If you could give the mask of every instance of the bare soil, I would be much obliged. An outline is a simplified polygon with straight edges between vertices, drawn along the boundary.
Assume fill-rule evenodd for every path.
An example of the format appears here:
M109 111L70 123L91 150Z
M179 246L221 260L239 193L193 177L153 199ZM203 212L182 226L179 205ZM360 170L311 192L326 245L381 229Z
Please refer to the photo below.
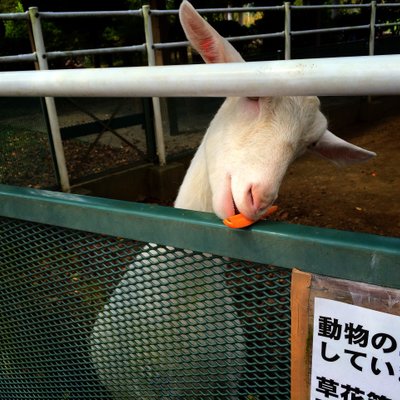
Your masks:
M377 157L364 163L344 168L338 168L326 161L311 155L306 156L296 161L291 167L282 185L279 198L276 203L281 207L276 219L293 223L384 235L400 237L400 142L399 138L400 128L400 115L384 119L375 124L367 123L359 123L340 132L335 133L357 145L361 146L377 153Z

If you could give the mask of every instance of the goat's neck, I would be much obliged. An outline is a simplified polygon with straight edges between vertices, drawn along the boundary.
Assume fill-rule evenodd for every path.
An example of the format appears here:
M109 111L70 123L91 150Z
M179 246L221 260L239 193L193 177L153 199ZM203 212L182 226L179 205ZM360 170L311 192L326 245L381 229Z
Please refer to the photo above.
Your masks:
M195 155L185 176L177 197L175 203L175 208L191 209L189 210L212 212L212 196L208 176L205 152L205 145L203 141L199 147Z

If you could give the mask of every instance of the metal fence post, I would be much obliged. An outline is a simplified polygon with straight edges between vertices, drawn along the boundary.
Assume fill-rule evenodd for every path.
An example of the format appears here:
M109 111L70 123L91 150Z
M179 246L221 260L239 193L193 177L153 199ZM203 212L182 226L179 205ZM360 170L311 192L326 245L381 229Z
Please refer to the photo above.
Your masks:
M162 122L160 99L159 97L154 97L152 98L154 117L155 135L158 159L159 159L159 164L162 166L166 164L166 155L164 138L164 134ZM148 59L148 66L155 66L155 54L153 37L152 26L150 11L149 5L144 5L142 9L144 21L144 25L146 42L146 47Z
M45 97L45 103L49 120L51 135L54 147L54 152L56 160L57 172L60 179L61 190L65 192L70 192L70 186L63 147L54 97ZM31 7L29 10L29 17L31 25L35 49L38 64L40 70L48 70L48 66L45 49L39 12L37 7Z
M285 15L285 24L284 28L285 42L285 60L287 60L291 59L291 15L290 2L286 2L284 3Z
M375 49L375 33L376 13L376 1L371 1L370 7L371 6L370 26L369 48L369 55L374 55Z
M375 34L376 14L376 1L374 0L375 1L371 1L370 5L371 9L370 22L370 27L369 46L369 56L373 56L375 52ZM372 96L367 96L367 100L369 104L372 103Z

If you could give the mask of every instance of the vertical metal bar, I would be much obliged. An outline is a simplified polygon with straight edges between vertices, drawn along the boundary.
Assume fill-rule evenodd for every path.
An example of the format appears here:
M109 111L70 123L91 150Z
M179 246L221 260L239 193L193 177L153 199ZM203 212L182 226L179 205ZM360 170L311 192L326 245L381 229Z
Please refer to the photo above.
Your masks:
M44 96L39 98L42 112L44 119L49 145L52 160L52 164L56 182L56 187L60 189L61 185L60 176L57 164L57 160L55 151L55 147L53 141L47 108L46 106ZM27 23L29 39L30 45L33 53L37 52L36 51L35 44L33 36L31 18L28 12L28 18ZM37 57L35 57L34 66L35 66L35 70L40 69Z
M370 25L369 48L369 56L373 56L375 52L375 34L376 14L376 1L374 0L375 1L371 1L370 8L371 6ZM372 102L372 96L367 96L367 101L370 105Z
M157 153L160 165L162 166L166 164L166 155L164 138L164 134L162 122L161 109L160 102L160 98L156 97L152 98L154 117L155 137L156 141ZM155 54L152 27L150 11L149 5L144 5L142 8L144 20L145 35L146 41L146 46L148 58L148 66L155 66Z
M145 36L148 61L148 65L151 66L156 66L155 59L154 41L153 39L152 24L150 14L150 10L149 5L143 5L142 10L144 21Z
M61 187L61 182L59 170L57 164L57 160L54 142L53 141L52 131L51 129L49 116L45 101L45 98L41 97L40 98L40 103L44 120L46 127L47 134L49 142L50 152L51 154L53 167L56 181L56 185L57 187Z
M285 24L284 28L285 46L285 60L290 60L291 58L291 13L290 2L286 2L284 3L285 15Z
M49 121L56 160L57 168L57 172L60 178L61 191L70 192L70 186L61 136L57 113L54 98L52 97L45 97L45 103L47 110ZM29 16L32 29L33 38L39 67L40 70L48 70L48 66L41 25L40 16L37 7L31 7L29 10Z
M374 55L375 49L375 33L376 13L376 1L371 1L370 7L371 6L370 26L369 46L369 54L370 56Z

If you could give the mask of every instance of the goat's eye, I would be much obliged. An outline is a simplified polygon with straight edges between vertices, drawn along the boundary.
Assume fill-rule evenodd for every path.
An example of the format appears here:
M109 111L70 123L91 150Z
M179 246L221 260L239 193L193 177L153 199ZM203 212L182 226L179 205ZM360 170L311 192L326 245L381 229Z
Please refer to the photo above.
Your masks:
M259 99L259 97L247 97L248 100L253 101L258 101Z
M316 141L312 143L307 147L315 147L317 145L317 141Z

